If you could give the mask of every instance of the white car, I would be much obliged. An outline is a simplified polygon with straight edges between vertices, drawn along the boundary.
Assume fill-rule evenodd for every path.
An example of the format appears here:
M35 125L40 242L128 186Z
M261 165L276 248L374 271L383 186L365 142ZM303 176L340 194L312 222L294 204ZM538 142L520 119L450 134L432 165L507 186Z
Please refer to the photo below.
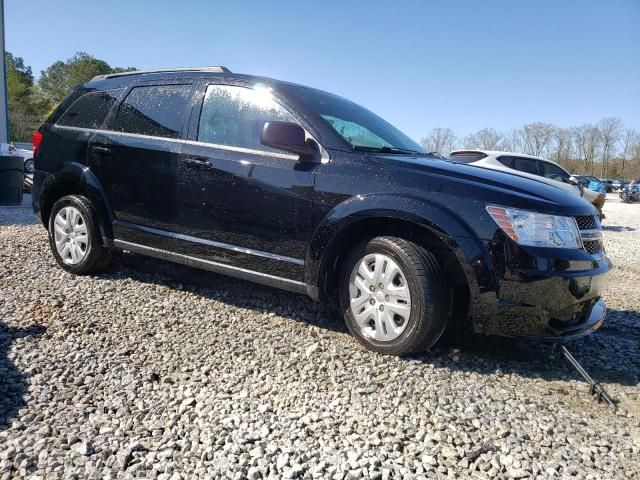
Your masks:
M563 189L568 192L581 196L594 205L603 219L602 209L606 196L602 194L580 186L570 173L555 162L525 154L501 151L479 150L458 150L451 153L449 159L454 162L470 164L480 167L503 171L538 180Z
M33 175L35 170L34 166L33 151L31 145L27 143L18 143L9 147L11 154L18 156L23 158L24 184L24 191L30 191L33 183Z
M24 174L34 174L34 166L33 153L31 145L27 143L17 143L14 148L18 152L14 153L24 159Z

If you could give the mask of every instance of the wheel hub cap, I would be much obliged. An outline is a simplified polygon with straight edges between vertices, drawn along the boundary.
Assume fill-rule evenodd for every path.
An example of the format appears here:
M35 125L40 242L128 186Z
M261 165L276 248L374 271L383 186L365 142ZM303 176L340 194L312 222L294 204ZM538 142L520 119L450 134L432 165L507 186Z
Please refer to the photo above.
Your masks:
M72 265L80 263L85 258L88 248L88 237L86 223L84 218L79 210L72 206L67 206L58 211L54 220L54 239L57 251L65 263Z
M351 312L363 336L383 342L392 341L402 334L407 326L411 311L411 297L405 274L396 262L389 256L382 254L368 254L355 265L350 277L349 290Z

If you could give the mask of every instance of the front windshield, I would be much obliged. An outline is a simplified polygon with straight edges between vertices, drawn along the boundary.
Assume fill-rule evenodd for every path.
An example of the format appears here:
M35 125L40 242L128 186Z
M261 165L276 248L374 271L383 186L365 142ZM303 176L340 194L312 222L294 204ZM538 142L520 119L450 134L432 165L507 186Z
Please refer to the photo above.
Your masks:
M294 94L306 107L311 109L319 115L343 138L355 149L367 149L385 151L392 153L407 153L414 152L426 155L424 148L393 126L370 111L355 103L338 96L306 87L296 86L292 88Z

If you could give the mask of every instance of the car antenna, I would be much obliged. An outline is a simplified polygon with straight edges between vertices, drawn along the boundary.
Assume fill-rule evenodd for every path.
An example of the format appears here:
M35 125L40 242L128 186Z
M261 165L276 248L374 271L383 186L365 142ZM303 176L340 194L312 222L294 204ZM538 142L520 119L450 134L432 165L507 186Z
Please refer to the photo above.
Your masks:
M600 383L594 381L583 367L568 350L563 344L561 350L565 358L571 365L585 380L589 385L589 394L596 399L598 403L602 403L603 401L614 411L616 411L616 404Z

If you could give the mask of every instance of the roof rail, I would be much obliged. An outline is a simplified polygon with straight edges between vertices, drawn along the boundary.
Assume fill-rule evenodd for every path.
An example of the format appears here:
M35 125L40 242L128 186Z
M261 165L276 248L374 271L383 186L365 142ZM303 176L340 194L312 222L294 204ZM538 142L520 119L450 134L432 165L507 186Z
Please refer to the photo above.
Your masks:
M189 67L169 68L161 69L139 70L116 73L99 75L92 78L91 81L100 80L123 76L136 75L152 73L175 72L202 72L225 73L230 73L229 69L223 66L209 66L207 67Z

